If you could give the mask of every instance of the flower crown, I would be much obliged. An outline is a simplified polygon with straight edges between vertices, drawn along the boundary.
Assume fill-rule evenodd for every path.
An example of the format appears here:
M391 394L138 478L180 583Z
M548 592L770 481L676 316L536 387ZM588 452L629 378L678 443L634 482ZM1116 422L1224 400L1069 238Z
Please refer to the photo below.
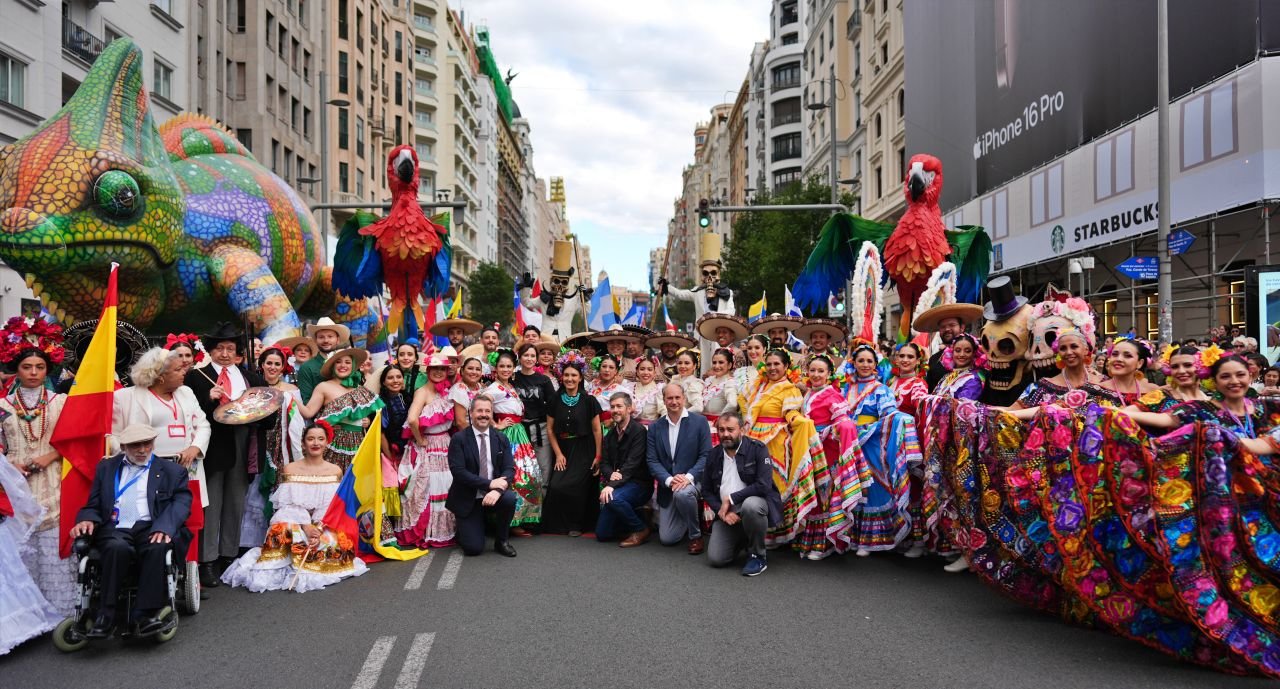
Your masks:
M1028 326L1029 330L1034 330L1037 320L1053 316L1058 316L1067 320L1077 329L1081 331L1091 348L1095 340L1095 323L1092 310L1088 303L1077 297L1064 297L1062 293L1058 293L1054 297L1035 305Z
M317 419L312 422L312 426L320 428L324 431L328 442L332 442L335 434L332 425L327 421L323 419Z
M987 354L985 350L973 336L967 333L963 333L954 339L952 344L946 347L940 360L940 363L945 370L950 371L954 370L953 347L956 341L964 340L969 342L974 348L974 356L971 365L974 369L982 370L986 368L988 361Z
M583 354L578 349L564 351L556 360L553 366L556 379L562 379L565 368L569 365L575 365L581 371L585 369L588 364Z
M0 362L7 364L12 363L21 352L30 349L37 349L45 353L54 364L60 364L64 360L65 351L62 345L64 337L61 326L46 321L40 318L26 318L16 316L9 319L0 330Z
M1140 355L1145 348L1148 361L1147 365L1149 368L1154 362L1155 345L1150 341L1139 337L1126 334L1115 338L1110 345L1108 345L1104 352L1104 361L1108 360L1112 357L1115 347L1120 344L1126 342L1131 343L1138 347Z
M178 333L180 334L168 333L163 347L167 350L171 350L176 346L181 344L186 345L193 350L193 361L197 364L203 361L205 357L205 349L202 340L198 335L191 333Z
M1211 380L1211 367L1224 355L1224 351L1215 343L1207 347L1199 349L1196 357L1197 377L1202 380ZM1166 346L1161 353L1158 361L1162 372L1169 376L1172 372L1171 359L1181 347L1171 344Z

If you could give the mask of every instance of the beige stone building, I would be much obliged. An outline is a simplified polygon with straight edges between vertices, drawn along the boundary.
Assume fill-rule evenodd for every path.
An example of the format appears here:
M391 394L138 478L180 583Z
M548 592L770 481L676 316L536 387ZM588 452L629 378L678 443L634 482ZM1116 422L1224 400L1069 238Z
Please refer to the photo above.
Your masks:
M847 38L847 24L852 13L856 12L857 0L809 0L809 6L804 13L807 38L803 60L805 81L803 101L806 105L829 105L821 109L802 109L804 165L803 177L817 176L825 181L830 179L832 148L831 118L834 110L829 106L834 90L835 102L834 114L836 127L836 181L851 178L856 172L854 157L847 145L855 127L855 72L853 43ZM833 87L831 80L833 73L836 81Z
M863 169L862 206L863 215L874 220L889 222L895 221L905 209L905 202L901 193L906 161L904 117L905 99L902 3L897 0L871 0L862 4L859 39L861 67L860 84L862 111L866 120L866 158Z

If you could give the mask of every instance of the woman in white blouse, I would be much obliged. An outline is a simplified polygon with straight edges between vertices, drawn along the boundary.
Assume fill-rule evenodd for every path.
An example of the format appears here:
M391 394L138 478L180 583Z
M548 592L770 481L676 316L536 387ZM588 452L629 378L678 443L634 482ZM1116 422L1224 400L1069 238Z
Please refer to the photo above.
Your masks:
M727 348L719 348L712 354L709 374L704 378L703 401L703 412L712 428L713 441L716 435L715 430L716 421L721 414L737 411L738 405L738 389L732 369L733 351Z
M701 413L704 409L704 402L703 398L704 384L699 375L698 350L689 348L683 350L677 355L676 364L677 375L671 378L670 383L679 385L684 392L687 408L691 411Z

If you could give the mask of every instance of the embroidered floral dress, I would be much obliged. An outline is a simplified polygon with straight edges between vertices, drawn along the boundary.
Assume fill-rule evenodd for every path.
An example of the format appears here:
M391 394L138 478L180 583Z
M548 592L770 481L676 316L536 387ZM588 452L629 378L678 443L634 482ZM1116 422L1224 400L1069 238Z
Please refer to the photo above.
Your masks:
M655 382L646 385L636 382L632 390L634 412L639 420L646 428L666 412L661 392L662 384Z
M972 367L952 369L941 379L933 392L936 395L955 399L976 400L981 395L984 384L984 375Z
M417 423L424 442L421 447L411 440L406 442L398 472L401 487L402 529L396 536L401 547L442 547L454 544L456 523L453 513L445 508L445 504L452 477L448 464L448 450L454 422L454 400L440 395L424 405L417 420L411 419L407 423Z
M716 422L721 414L737 411L739 394L736 382L731 372L719 377L709 375L704 378L703 399L703 412L707 419L710 426L713 445L720 444Z
M855 378L846 391L849 408L858 430L858 440L871 480L864 499L856 513L850 539L850 547L872 551L894 549L910 531L909 491L908 470L922 461L914 420L911 416L898 410L896 399L889 387L873 378Z
M815 476L825 476L827 472L822 446L812 420L802 413L804 398L798 387L786 379L771 381L761 375L752 389L739 397L739 408L744 410L748 436L763 443L768 449L774 468L774 482L781 495L783 506L783 521L769 530L766 540L770 545L790 544L799 534L811 512L819 508L816 492Z
M625 392L632 395L634 385L618 376L607 385L602 383L598 378L587 383L586 387L588 394L595 398L601 411L600 418L602 427L605 431L612 426L612 417L610 411L610 397L617 392Z
M916 417L920 400L930 394L924 374L919 373L909 376L896 376L890 380L889 385L897 400L899 410Z
M334 438L326 452L325 459L344 470L349 466L365 435L364 419L371 417L374 413L384 407L384 402L371 391L362 384L357 384L338 397L324 404L318 415L332 425L334 430Z
M517 503L511 526L536 525L541 519L543 479L534 447L522 422L524 405L514 388L495 382L482 392L493 401L494 423L509 421L510 425L501 431L510 442L514 459L515 473L512 489L516 493Z
M1087 382L1074 389L1055 383L1048 379L1042 379L1029 384L1017 401L1027 408L1054 404L1059 401L1074 402L1076 407L1090 400L1109 407L1122 407L1126 405L1122 396L1111 390L1103 388L1092 382ZM1079 394L1068 400L1068 394L1079 390Z
M817 507L806 516L799 534L792 545L796 551L814 558L847 551L850 541L849 533L871 479L857 442L857 429L849 414L848 402L836 387L827 385L817 390L810 389L806 394L801 410L813 423L821 443L825 461L821 463L824 472L815 478Z

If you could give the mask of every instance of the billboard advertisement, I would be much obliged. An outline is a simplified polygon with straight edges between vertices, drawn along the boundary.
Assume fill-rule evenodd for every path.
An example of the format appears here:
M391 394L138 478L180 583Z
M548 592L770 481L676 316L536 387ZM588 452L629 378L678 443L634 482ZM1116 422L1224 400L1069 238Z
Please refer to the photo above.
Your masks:
M946 210L985 193L1156 108L1156 2L1008 0L904 0L905 81L906 85L906 143L909 152L929 152L942 158L946 179L941 204ZM1228 2L1171 1L1169 14L1170 92L1173 99L1255 60L1267 41L1280 42L1280 5L1276 0L1235 0Z
M1259 341L1259 351L1267 357L1269 361L1277 361L1280 356L1280 264L1267 266L1250 266L1245 269L1246 313L1247 332Z

